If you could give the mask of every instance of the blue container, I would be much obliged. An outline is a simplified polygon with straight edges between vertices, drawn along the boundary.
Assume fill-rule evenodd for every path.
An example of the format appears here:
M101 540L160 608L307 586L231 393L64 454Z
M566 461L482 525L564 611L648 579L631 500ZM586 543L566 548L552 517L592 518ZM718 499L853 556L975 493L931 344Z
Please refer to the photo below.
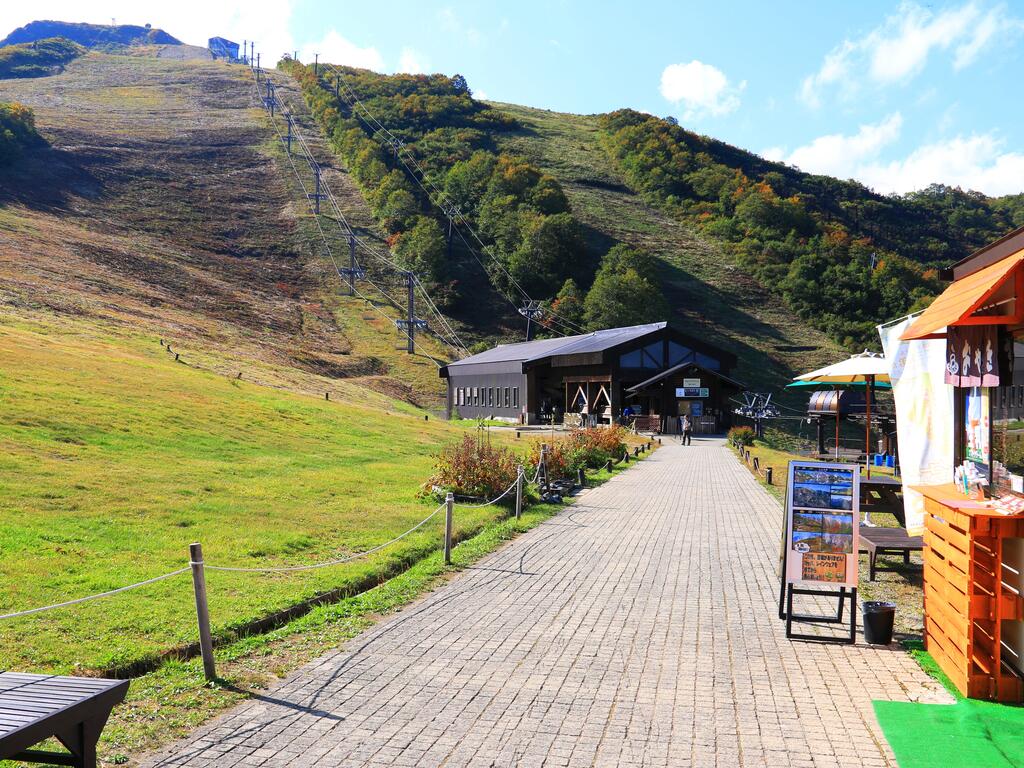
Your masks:
M883 466L884 455L880 454L873 454L873 462L874 466L879 466L879 467Z
M885 455L885 466L891 468L895 468L895 456L889 455Z

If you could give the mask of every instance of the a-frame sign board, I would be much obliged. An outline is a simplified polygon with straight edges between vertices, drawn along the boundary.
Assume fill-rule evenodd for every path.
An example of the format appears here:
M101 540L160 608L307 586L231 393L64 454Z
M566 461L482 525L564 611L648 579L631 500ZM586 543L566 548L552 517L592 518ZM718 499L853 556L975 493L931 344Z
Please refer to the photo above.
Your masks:
M786 638L830 642L855 643L856 636L859 533L860 479L859 465L808 461L791 461L789 465L781 554L779 617L786 621ZM793 613L793 596L833 597L839 599L835 615L820 616ZM844 624L845 602L848 598L851 602L849 614L849 636L824 636L794 632L793 623L821 623Z

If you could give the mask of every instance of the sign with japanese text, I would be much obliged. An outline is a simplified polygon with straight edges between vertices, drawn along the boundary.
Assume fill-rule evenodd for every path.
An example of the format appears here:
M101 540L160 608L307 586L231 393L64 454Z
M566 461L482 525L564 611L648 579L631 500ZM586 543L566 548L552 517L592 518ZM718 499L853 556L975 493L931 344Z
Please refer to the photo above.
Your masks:
M857 587L859 532L858 520L860 471L858 465L792 461L789 466L786 533L786 580L793 584L814 584Z

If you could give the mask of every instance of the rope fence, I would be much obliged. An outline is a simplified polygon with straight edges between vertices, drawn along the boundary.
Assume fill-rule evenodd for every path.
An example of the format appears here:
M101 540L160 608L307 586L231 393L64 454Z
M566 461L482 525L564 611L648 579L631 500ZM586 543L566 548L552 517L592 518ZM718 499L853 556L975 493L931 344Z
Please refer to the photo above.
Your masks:
M216 674L213 658L213 645L206 594L205 571L245 573L289 573L307 571L341 565L376 553L396 543L422 528L445 509L444 560L446 565L451 563L453 512L456 505L454 494L448 491L445 501L426 517L404 532L370 549L343 557L318 563L290 566L249 567L208 564L203 559L201 544L190 544L188 566L134 583L106 591L57 603L0 615L0 620L15 619L109 597L172 578L192 570L200 644L200 650L207 679L215 680ZM518 466L516 480L494 499L478 504L458 503L463 508L481 508L495 505L515 492L515 515L517 521L521 516L525 499L524 488L527 483L538 484L546 490L550 487L547 469L548 445L542 444L540 457L532 481L527 479L525 468ZM586 467L577 472L577 481L581 487L585 487ZM645 446L635 448L633 455L638 456L641 450L650 450L651 445L649 441ZM630 455L628 449L615 464L629 461ZM611 468L613 462L609 460L598 471Z

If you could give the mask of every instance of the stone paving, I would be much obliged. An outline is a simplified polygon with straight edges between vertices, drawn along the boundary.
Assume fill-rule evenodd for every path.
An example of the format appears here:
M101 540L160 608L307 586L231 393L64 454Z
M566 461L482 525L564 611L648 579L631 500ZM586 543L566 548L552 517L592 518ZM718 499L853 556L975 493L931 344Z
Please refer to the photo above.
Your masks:
M243 704L145 764L152 766L804 766L896 766L873 715L871 699L953 702L906 654L895 649L786 641L778 616L776 568L782 510L719 439L695 439L691 447L668 444L627 472L585 494L572 507L504 547L409 608L306 667L266 695Z

